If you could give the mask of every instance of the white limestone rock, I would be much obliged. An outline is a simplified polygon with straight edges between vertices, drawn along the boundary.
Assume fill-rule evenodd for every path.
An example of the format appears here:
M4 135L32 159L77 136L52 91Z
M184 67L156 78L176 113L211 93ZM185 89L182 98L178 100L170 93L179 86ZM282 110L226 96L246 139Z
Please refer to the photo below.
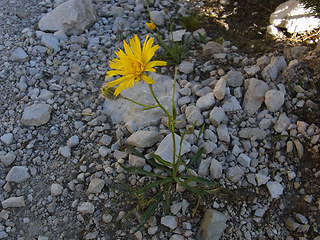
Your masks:
M196 103L196 107L201 111L210 109L214 106L215 102L215 98L213 92L210 92L206 94L207 95L202 96L198 99Z
M224 109L221 107L214 107L212 111L211 111L209 115L209 119L212 125L217 126L226 118L226 115Z
M220 212L216 210L212 209L207 209L205 212L203 219L201 221L199 230L196 236L196 239L207 240L220 240L223 233L227 226L226 223L227 219L228 220L227 216Z
M30 175L27 168L23 166L15 166L11 168L6 177L6 181L10 182L19 183L20 183L30 178Z
M4 144L9 145L13 142L13 135L12 133L9 133L2 135L0 139Z
M63 30L66 34L70 35L74 34L79 35L83 33L85 29L88 29L96 20L95 11L91 0L68 0L57 7L42 17L39 22L38 25L41 31L55 32L56 31Z
M12 61L25 62L29 60L29 57L25 51L20 47L18 47L18 48L14 50L11 54L11 59Z
M24 207L26 205L24 199L24 197L22 196L18 197L11 197L2 201L1 203L3 208L5 209L7 208L20 207Z
M223 78L223 77L219 79L214 88L213 93L214 91L214 96L219 100L220 100L224 99L226 91L226 78Z
M186 116L187 122L191 124L195 124L197 126L201 126L204 122L204 118L200 111L197 107L193 105L189 105L185 110L185 114Z
M239 181L242 177L244 175L244 171L238 166L234 166L227 169L227 178L231 181L235 183Z
M286 28L289 33L302 32L309 31L319 27L320 25L320 19L315 17L311 13L311 9L305 8L303 4L296 0L290 0L279 5L271 15L270 18L270 24L282 28Z
M269 87L267 83L257 79L253 78L252 78L247 81L249 81L247 90L244 97L244 101L243 103L244 109L247 113L250 116L257 112L259 109L264 100L265 93L268 91Z
M224 124L220 124L217 128L218 137L220 141L226 142L230 142L230 137L227 126Z
M59 42L55 36L51 34L44 34L41 39L41 43L49 49L51 49L55 51L55 52L59 52L60 51Z
M274 126L274 130L279 133L282 133L283 131L287 130L290 124L290 120L287 116L286 113L281 113L277 121Z
M275 80L280 72L285 68L287 67L287 64L285 59L284 56L278 56L272 58L270 63L262 70L261 74L264 80L268 81L271 80Z
M210 169L210 175L212 179L219 179L222 175L222 166L220 162L215 159L213 159L211 160Z
M77 211L83 214L92 214L94 212L95 208L95 207L92 203L88 202L83 202L78 206L77 210L79 210Z
M237 71L233 69L232 69L224 76L222 77L226 79L226 82L227 86L236 87L238 87L242 85L244 80L244 78L241 72Z
M99 178L95 178L91 180L87 191L88 194L99 194L103 188L105 184L105 180Z
M167 161L172 163L173 161L173 145L172 134L170 133L162 140L159 146L155 152L155 154L160 156L163 159ZM185 140L183 140L182 143L181 152L181 156L191 151L191 145ZM175 134L176 151L175 154L178 155L179 153L179 149L181 138L179 135Z
M168 215L166 216L161 218L161 224L173 230L176 229L177 225L177 221L175 216Z
M275 181L270 181L267 183L267 187L270 194L272 198L276 198L283 194L284 187L283 189L283 187L279 182Z
M61 184L53 183L51 186L50 191L52 196L57 196L61 195L63 190L63 186L59 185Z
M265 103L267 108L270 112L274 112L278 111L283 104L284 102L284 94L280 91L273 89L268 91L267 91L265 95Z
M40 103L42 104L34 104L30 106L25 109L24 110L21 121L22 123L23 124L29 126L39 126L45 124L49 121L51 114L52 111L52 107L48 104L44 104Z
M184 61L181 62L179 66L179 71L180 71L185 74L187 74L192 73L194 68L194 64L193 62L184 60Z
M162 12L160 11L151 11L150 14L152 20L156 26L163 26L164 24L164 16Z
M134 133L128 138L127 137L126 143L129 145L137 147L145 148L153 146L155 144L160 141L162 136L159 132L153 131L152 131L141 130Z

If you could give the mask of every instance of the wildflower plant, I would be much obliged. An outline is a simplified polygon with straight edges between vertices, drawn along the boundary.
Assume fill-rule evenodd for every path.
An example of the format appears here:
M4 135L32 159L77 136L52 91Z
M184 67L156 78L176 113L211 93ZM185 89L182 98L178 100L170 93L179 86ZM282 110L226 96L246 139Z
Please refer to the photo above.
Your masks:
M161 61L153 61L151 60L159 46L154 44L154 38L147 35L142 48L139 39L136 35L129 40L129 44L124 41L124 51L120 50L114 54L119 58L111 60L109 66L114 69L107 72L107 80L111 77L119 75L118 79L106 83L102 90L102 94L109 100L111 91L115 97L121 97L144 107L143 110L145 110L157 107L161 108L168 119L168 127L172 137L173 150L172 155L172 160L164 159L154 153L150 153L151 159L147 158L141 153L134 149L131 149L132 153L145 159L148 164L154 168L162 170L162 173L149 172L134 166L129 166L119 163L122 168L131 173L151 177L151 182L135 192L133 195L143 197L154 188L158 189L155 195L145 202L146 209L140 220L140 222L136 229L136 231L142 227L154 212L164 196L164 211L168 213L170 206L170 196L174 186L179 185L198 196L197 204L194 213L195 213L199 205L201 196L207 194L211 194L215 193L220 189L218 184L204 178L195 175L190 171L189 166L193 163L198 161L205 149L199 148L192 159L186 162L181 159L181 152L183 139L186 133L182 134L179 146L176 146L175 126L177 122L177 111L174 103L177 72L178 67L175 67L175 72L173 82L172 107L170 112L161 104L154 92L152 87L155 81L147 75L147 72L155 72L155 66L165 66L167 62ZM131 99L121 96L121 91L131 88L141 80L148 84L151 93L156 103L152 105L143 104Z

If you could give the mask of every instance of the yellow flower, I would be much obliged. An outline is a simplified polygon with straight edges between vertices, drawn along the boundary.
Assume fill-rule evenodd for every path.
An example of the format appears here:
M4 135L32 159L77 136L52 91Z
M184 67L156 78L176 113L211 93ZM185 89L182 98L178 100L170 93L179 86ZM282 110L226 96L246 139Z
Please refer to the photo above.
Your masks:
M115 96L118 96L123 89L127 89L134 86L134 84L140 81L141 78L144 81L149 84L154 84L155 82L150 77L145 74L145 72L155 72L154 66L165 66L167 63L163 61L150 61L159 47L159 45L152 46L154 42L154 38L147 36L144 42L142 51L140 41L136 35L130 39L128 45L124 40L124 48L125 52L120 49L115 53L119 59L114 59L110 62L109 66L115 70L108 71L107 74L106 79L116 75L122 75L122 77L110 82L106 83L107 87L112 87L118 85L114 93Z
M152 31L154 31L156 27L156 26L152 20L149 24L148 21L146 24L147 28L151 30Z

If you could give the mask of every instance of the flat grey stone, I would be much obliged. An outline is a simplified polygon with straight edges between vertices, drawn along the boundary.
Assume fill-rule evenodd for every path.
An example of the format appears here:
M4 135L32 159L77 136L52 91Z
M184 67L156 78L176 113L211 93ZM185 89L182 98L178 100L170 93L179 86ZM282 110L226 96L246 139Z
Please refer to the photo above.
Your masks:
M179 66L179 71L184 72L182 73L188 74L193 72L194 65L193 62L188 61L184 60L186 61L182 61Z
M211 111L209 115L209 119L212 124L212 125L217 126L226 118L226 115L224 109L221 107L214 107L212 111Z
M216 210L212 209L207 209L205 212L203 219L201 221L199 230L196 236L196 239L207 240L219 240L227 226L225 222L229 219L224 214Z
M227 86L236 87L242 86L244 79L244 78L241 72L237 71L233 69L232 69L225 75L222 77L226 79L226 82Z
M177 228L177 221L175 216L168 215L164 217L161 217L161 224L173 230Z
M41 43L48 48L54 50L56 52L60 51L59 42L56 37L53 36L55 35L49 34L44 34L41 39Z
M270 112L274 112L278 111L283 104L284 102L284 94L280 91L272 89L272 90L267 91L265 95L265 103L267 108Z
M4 144L9 145L12 143L13 139L13 135L12 133L8 133L3 135L2 135L0 139L1 139L1 140Z
M244 175L244 171L238 166L234 166L232 167L227 169L227 178L231 181L235 183L239 181L242 177Z
M266 184L270 179L271 178L266 175L260 173L256 173L258 174L255 174L256 181L258 186L260 186Z
M287 116L286 113L281 113L277 121L274 126L274 130L279 133L283 132L283 131L287 130L290 124L290 120Z
M61 184L53 183L51 186L50 191L52 196L57 196L61 195L63 190L63 186L59 185Z
M30 174L28 173L28 169L26 167L22 166L15 166L11 168L6 177L6 181L10 182L19 183L20 183L30 178Z
M210 169L210 175L212 179L219 179L222 175L222 166L220 162L215 159L213 159L211 160Z
M24 197L22 196L18 197L11 197L2 201L1 203L3 208L5 209L7 208L20 207L24 207L26 205L24 199Z
M209 167L211 163L211 158L207 158L209 159L202 159L199 165L198 172L199 175L204 176L208 176L209 172Z
M283 194L283 191L284 189L280 183L276 181L270 181L267 183L267 187L270 194L272 198L276 198Z
M39 99L48 100L53 98L54 97L54 93L52 93L52 92L45 89L41 89L39 97Z
M103 135L100 140L99 143L106 146L110 145L112 141L112 137L108 135Z
M260 107L264 100L265 93L268 91L269 87L267 83L257 79L253 78L252 78L247 81L249 82L247 90L245 94L244 99L243 105L244 109L250 117L250 115L252 115L258 111Z
M251 162L251 158L245 154L243 153L242 153L238 156L237 161L244 167L249 167Z
M129 154L129 163L131 166L140 167L141 167L141 168L145 166L146 162L147 161L143 158L137 156L133 154Z
M19 47L13 51L11 55L11 60L13 61L24 62L29 60L29 56L27 54L22 48Z
M95 207L92 203L88 202L83 202L78 206L77 210L79 210L77 211L83 214L91 214L95 211Z
M153 131L139 130L141 131L134 132L126 141L127 144L132 146L144 148L150 147L152 146L161 140L162 136L159 132Z
M164 24L164 17L162 12L160 11L151 11L150 14L152 20L156 26L163 26Z
M227 112L239 111L243 109L242 108L239 102L236 98L237 97L231 96L229 98L225 99L224 104L223 102L222 108Z
M14 152L11 151L6 154L2 156L1 157L1 162L7 167L8 167L15 161L16 157L16 154L15 156Z
M71 156L71 151L70 147L66 146L62 146L64 147L59 147L58 152L63 156L67 158L70 158Z
M215 102L215 98L213 92L210 92L206 94L207 95L202 96L198 99L196 103L196 107L201 111L210 109L214 106Z
M223 46L222 45L217 43L213 41L209 41L203 48L203 51L206 56L208 56L212 57L214 55L212 54L223 53L225 51Z
M169 162L173 163L173 145L172 134L170 133L162 140L159 146L155 152L156 155L159 155L163 159ZM181 156L191 151L191 145L185 140L183 140L182 143L181 152ZM179 153L181 137L176 134L175 135L176 150L175 154L178 155Z
M226 90L226 79L222 77L222 78L219 79L215 86L213 91L214 95L218 100L222 100L225 96Z
M227 126L224 124L220 124L217 128L217 132L219 140L225 142L230 142L230 137Z
M73 135L75 136L70 137L67 142L67 146L70 148L76 147L79 143L79 137L77 135Z
M54 32L62 29L65 33L70 35L73 34L79 35L83 33L85 29L89 28L96 20L94 8L91 0L68 0L58 6L50 12L43 16L39 21L38 25L41 31L45 31Z
M88 188L87 193L99 194L103 188L105 184L105 180L99 178L95 178L91 180Z
M185 110L185 114L186 116L187 122L193 125L194 123L195 125L196 126L201 126L204 122L204 118L200 111L197 107L193 105L189 105Z
M262 70L261 74L264 80L275 80L280 72L286 67L287 67L287 64L284 57L282 56L272 57L270 64L269 64Z
M177 30L172 32L172 39L175 43L176 42L182 41L183 37L186 32L186 30L184 29L180 29L182 30ZM192 69L193 71L193 67L192 65Z
M257 128L242 128L239 132L239 137L246 139L250 139L250 138L254 137L259 140L264 140L267 135L267 134L263 129Z
M22 123L23 124L29 126L39 126L45 124L49 121L51 114L52 108L50 105L46 104L34 104L24 109L24 110L21 121Z

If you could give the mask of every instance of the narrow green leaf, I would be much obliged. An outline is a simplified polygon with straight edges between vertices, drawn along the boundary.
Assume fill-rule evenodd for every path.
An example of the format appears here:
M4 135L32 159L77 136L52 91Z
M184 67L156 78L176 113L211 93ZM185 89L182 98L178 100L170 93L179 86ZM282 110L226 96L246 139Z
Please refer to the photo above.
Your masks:
M131 153L139 157L146 159L145 156L134 148L131 148L129 149Z
M197 140L199 140L199 139L203 133L205 129L205 124L203 124L201 128L197 137Z
M155 159L160 163L166 166L171 167L173 166L173 164L161 158L160 156L153 153L151 153L151 156Z
M211 187L219 187L219 184L211 181L205 178L201 177L195 177L195 179L194 177L195 181L201 184Z
M172 181L170 178L166 178L164 179L158 180L150 183L147 185L143 187L137 191L135 193L139 195L140 194L145 192L150 189L159 185L164 184L169 182L173 182Z
M188 164L188 166L195 162L198 162L196 161L200 160L202 154L205 150L206 149L202 147L200 148L199 148L194 156L190 161Z
M180 182L180 183L183 187L191 192L201 195L202 195L208 194L209 193L205 190L201 188L197 187L193 187L189 185L184 182Z
M135 230L136 233L147 221L151 216L155 210L159 203L162 197L167 190L171 184L169 182L164 188L163 190L159 192L154 196L153 201L151 201L147 209L144 213L142 217L140 222Z
M119 165L127 171L130 172L140 175L152 176L157 177L163 178L163 176L153 173L146 171L138 167L127 167L122 164L123 163L118 163Z
M165 166L158 163L152 159L146 159L147 163L148 163L152 166L156 168L158 168L166 172L171 176L172 176L172 170L169 168Z
M170 196L171 184L166 192L166 194L164 206L164 212L167 214L171 213L170 212Z

